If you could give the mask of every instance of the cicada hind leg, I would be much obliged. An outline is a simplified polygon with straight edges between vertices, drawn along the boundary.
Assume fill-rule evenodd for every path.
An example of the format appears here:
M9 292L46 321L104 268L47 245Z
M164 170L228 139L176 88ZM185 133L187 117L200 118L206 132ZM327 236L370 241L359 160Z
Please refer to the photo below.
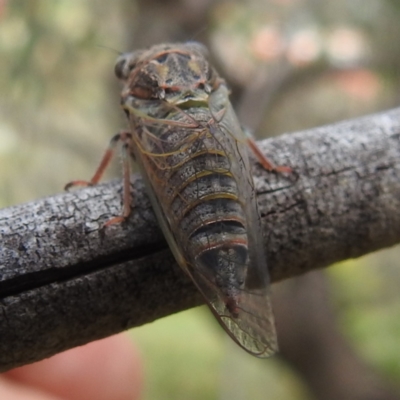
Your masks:
M271 171L281 173L291 173L293 172L292 168L291 168L287 166L278 166L276 165L267 158L262 152L253 138L247 135L247 141L250 148L256 157L259 162L267 171Z
M93 176L89 181L79 180L72 181L65 185L64 190L68 190L73 187L78 186L92 186L98 184L114 155L117 145L121 142L121 154L123 169L123 206L121 215L112 218L103 225L103 228L111 225L120 223L127 219L131 211L130 177L131 171L131 164L130 159L131 155L132 136L130 132L124 131L113 136L100 162L100 163Z

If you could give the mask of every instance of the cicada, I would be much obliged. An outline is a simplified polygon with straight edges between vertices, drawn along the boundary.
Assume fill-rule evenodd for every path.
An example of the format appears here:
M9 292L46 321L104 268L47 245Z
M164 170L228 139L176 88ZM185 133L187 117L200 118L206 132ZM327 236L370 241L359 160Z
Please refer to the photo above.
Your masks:
M184 44L163 44L154 46L149 49L121 55L116 62L115 74L122 82L121 105L129 121L130 130L114 136L91 182L75 181L66 186L97 184L112 156L117 143L122 141L121 152L124 169L124 195L122 215L111 219L106 226L126 220L130 212L130 159L136 161L145 180L149 196L159 223L177 262L201 292L215 317L233 340L248 352L259 357L268 357L278 350L269 290L269 277L263 245L263 237L247 149L252 149L265 168L285 171L285 167L276 167L261 154L254 141L244 134L229 100L229 91L224 81L207 60L207 49L199 43L191 42Z

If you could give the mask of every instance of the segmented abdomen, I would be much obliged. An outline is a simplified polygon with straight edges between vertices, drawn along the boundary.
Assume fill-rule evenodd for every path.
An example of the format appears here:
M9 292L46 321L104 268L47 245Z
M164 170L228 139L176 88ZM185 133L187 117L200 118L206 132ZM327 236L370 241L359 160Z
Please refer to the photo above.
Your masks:
M166 127L158 135L152 146L152 152L158 152L165 157L151 157L153 164L151 169L153 177L149 176L174 235L186 255L190 255L192 259L207 259L208 263L221 264L221 257L230 249L229 259L235 264L245 265L247 258L247 245L246 220L236 177L238 160L234 158L236 142L229 134L225 134L218 128L199 123L201 127L189 131L185 129ZM210 121L209 113L199 117L204 121Z

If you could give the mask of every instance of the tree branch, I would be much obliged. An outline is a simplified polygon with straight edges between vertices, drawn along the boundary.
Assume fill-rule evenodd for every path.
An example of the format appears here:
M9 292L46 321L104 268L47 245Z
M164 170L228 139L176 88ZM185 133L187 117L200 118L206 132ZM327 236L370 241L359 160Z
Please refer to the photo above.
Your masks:
M128 222L99 231L102 225L109 217L119 213L121 205L121 185L119 180L70 193L66 193L0 211L0 371L42 359L62 351L200 304L202 300L194 287L177 267L158 227L140 177L136 176L132 179L133 212ZM261 143L262 150L277 164L289 165L297 172L290 177L268 173L255 164L254 174L265 233L269 269L273 283L351 257L356 257L400 242L400 108L387 112L333 125L269 139Z

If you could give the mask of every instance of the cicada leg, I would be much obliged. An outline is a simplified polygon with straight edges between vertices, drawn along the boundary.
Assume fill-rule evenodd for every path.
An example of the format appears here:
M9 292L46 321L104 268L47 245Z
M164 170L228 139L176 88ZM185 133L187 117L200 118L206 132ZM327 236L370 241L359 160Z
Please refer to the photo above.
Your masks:
M92 186L98 183L104 174L105 171L109 165L114 155L116 146L120 141L122 144L121 155L123 167L123 207L121 215L112 218L104 224L104 227L124 221L129 215L131 210L130 179L131 168L130 161L131 151L130 151L132 136L130 132L124 131L113 136L106 151L103 156L98 167L93 176L89 181L79 180L69 182L64 188L64 190L68 190L72 187L77 186Z
M131 134L126 132L124 136L119 139L123 142L121 150L121 156L123 168L123 206L121 215L112 218L105 223L104 227L120 223L127 219L130 214L131 210L131 201L130 184L131 164L130 160L131 154L131 148L132 138Z
M250 148L264 169L271 171L282 173L291 173L293 172L292 168L291 168L287 166L277 166L266 157L259 148L257 144L253 138L248 135L247 136L247 141Z

